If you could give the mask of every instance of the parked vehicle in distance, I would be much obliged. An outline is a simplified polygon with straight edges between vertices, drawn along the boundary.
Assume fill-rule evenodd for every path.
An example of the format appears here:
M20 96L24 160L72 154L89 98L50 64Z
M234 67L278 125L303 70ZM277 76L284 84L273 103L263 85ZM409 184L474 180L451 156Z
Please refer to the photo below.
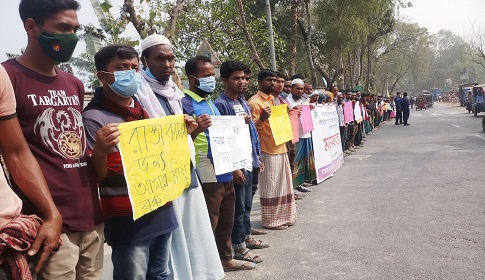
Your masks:
M427 109L427 107L426 102L427 104L426 98L422 96L418 96L416 99L416 102L415 107L417 112L418 108L420 110Z
M460 84L459 86L458 95L460 102L460 106L465 106L465 103L466 97L469 91L472 90L473 86L477 85L479 83L467 83L463 84Z
M433 94L428 91L424 90L422 93L422 97L426 100L426 108L433 108L434 98Z
M485 112L484 94L484 90L485 84L480 84L482 85L477 85L473 87L472 93L473 93L472 99L473 105L473 111L475 117L479 114L477 113Z

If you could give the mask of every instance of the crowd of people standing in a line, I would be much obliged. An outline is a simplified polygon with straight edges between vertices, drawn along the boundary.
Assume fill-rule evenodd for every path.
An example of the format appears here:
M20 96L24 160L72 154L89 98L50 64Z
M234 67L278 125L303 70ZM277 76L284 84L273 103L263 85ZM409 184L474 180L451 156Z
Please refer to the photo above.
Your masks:
M0 147L9 175L9 185L4 174L0 172L0 279L32 279L32 272L40 279L102 279L104 241L112 248L113 279L221 279L226 271L254 269L264 259L253 249L264 249L270 245L252 236L268 234L264 230L251 227L251 210L254 194L259 189L262 226L268 230L283 230L294 225L297 219L295 199L301 199L316 179L311 133L304 133L299 126L299 142L276 145L268 121L273 106L284 104L301 114L302 107L336 102L343 148L347 155L362 146L366 137L382 123L401 113L406 125L409 112L407 97L390 99L350 92L340 93L336 87L325 93L315 92L300 74L287 79L282 73L262 69L257 75L259 91L248 100L244 99L251 76L250 67L238 61L224 61L220 70L225 91L214 101L210 98L216 87L214 67L206 56L196 56L185 63L185 70L190 86L182 92L171 77L175 62L174 50L170 41L162 35L150 35L141 42L141 57L132 46L117 44L109 45L98 51L94 58L98 78L102 83L87 106L83 109L84 87L80 80L56 67L57 63L69 60L79 39L75 34L80 25L77 18L78 3L74 0L22 0L18 8L28 37L28 45L21 56L2 62L0 72ZM184 113L191 156L190 174L191 184L180 197L134 221L119 148L119 123L168 116ZM252 161L250 167L219 175L215 174L209 138L213 115L243 116L251 133ZM362 107L362 118L349 121L343 118L345 101Z
M405 124L405 126L409 125L408 121L410 112L410 104L405 91L402 98L400 92L396 92L396 96L388 97L378 96L374 94L362 94L358 91L353 92L349 91L339 92L337 86L331 89L336 96L337 111L339 120L340 132L342 147L346 157L357 149L363 147L363 142L366 141L366 137L376 130L381 124L395 119L395 125ZM346 102L351 102L352 106L348 107L354 114L353 118L345 119L344 115ZM360 106L360 110L355 111L355 106ZM354 113L358 111L359 116Z

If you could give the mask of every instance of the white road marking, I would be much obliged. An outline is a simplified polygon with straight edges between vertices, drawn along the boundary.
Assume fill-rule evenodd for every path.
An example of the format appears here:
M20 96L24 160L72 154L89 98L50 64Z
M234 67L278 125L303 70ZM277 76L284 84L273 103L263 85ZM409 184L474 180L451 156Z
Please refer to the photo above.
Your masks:
M477 137L483 140L485 140L485 137L481 135L474 135Z
M460 126L453 124L451 125L457 128L461 127Z
M431 113L431 115L435 116L439 116L442 114L438 113Z
M412 114L412 116L417 117L421 117L424 115L420 114Z

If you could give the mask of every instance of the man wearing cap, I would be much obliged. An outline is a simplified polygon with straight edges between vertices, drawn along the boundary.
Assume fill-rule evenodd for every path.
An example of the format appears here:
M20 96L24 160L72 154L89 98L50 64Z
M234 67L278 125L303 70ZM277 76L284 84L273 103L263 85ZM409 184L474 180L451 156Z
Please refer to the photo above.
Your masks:
M195 149L191 137L189 137L189 147L191 151L192 166L191 171L191 184L180 196L172 202L179 226L172 234L171 251L170 258L174 279L221 279L224 275L211 227L204 196L195 166ZM175 57L172 44L164 35L154 34L145 38L141 43L142 54L141 59L145 69L140 69L141 76L141 84L138 94L140 101L151 118L168 116L176 114L183 114L181 100L184 96L183 92L177 87L171 77L175 62ZM186 116L187 127L191 126L195 121L192 117Z
M315 90L310 94L310 98L309 103L313 105L314 106L316 106L319 102L318 103L319 99L319 92L316 90ZM324 104L323 102L322 104Z
M274 90L277 73L271 70L261 70L258 75L259 92L249 100L253 120L256 126L261 143L261 158L265 169L260 175L260 199L262 220L262 224L264 228L280 230L286 229L296 222L296 206L292 189L292 175L285 143L276 146L269 121L274 98L271 94Z
M313 146L310 132L304 132L300 121L299 123L298 129L299 133L299 140L296 144L296 155L293 164L293 186L299 191L306 192L311 191L304 187L303 184L315 182L316 178L316 174L314 157L313 152ZM288 103L291 110L299 110L300 114L304 106L311 106L308 99L302 98L304 87L304 82L300 79L294 79L292 82L292 89L291 94L288 98Z

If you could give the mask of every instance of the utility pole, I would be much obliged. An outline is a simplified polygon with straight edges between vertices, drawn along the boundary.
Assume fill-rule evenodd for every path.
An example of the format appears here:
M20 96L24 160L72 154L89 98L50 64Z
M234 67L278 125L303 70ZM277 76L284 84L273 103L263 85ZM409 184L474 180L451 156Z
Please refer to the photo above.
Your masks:
M267 23L268 32L269 40L270 52L271 62L271 66L272 70L276 71L276 62L274 44L273 30L272 23L271 9L270 2L269 0L265 0L266 9Z

